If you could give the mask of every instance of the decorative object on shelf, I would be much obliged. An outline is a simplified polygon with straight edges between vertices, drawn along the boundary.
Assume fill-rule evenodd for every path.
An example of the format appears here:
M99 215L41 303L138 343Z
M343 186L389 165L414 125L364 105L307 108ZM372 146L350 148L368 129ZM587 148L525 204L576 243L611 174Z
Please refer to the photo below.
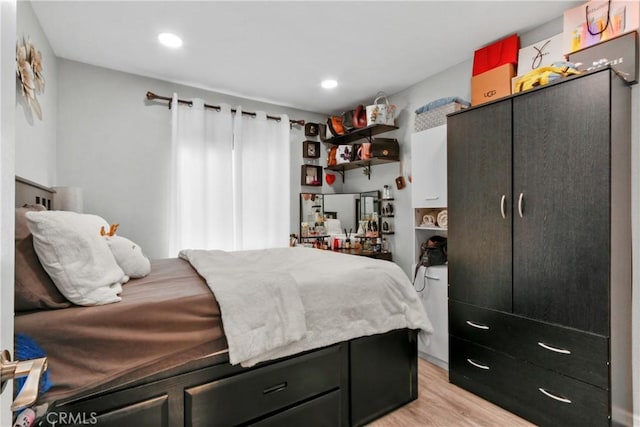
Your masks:
M384 185L383 187L382 198L385 199L391 199L392 197L391 190L389 185Z
M29 39L18 41L16 48L16 72L22 90L21 91L32 111L42 121L42 111L39 103L36 98L36 94L44 93L45 81L43 74L42 56Z
M448 214L446 208L445 210L441 210L436 217L437 225L443 228L447 228L448 224Z
M385 220L384 220L381 227L383 233L389 233L393 231L391 225L389 221Z
M351 160L351 156L352 146L348 145L339 145L337 151L336 160L336 164L338 165L344 163L350 162Z
M319 125L316 123L306 123L305 126L305 136L310 137L314 136L318 136L319 132Z
M316 141L313 141L307 140L303 142L303 157L306 158L319 158L320 156L320 143Z
M372 105L367 105L366 110L367 126L375 124L394 125L395 121L395 116L396 106L389 103L389 100L384 92L378 92L378 93Z
M301 165L301 185L314 186L322 186L322 167L313 165Z
M398 190L400 190L406 187L406 183L404 177L402 176L398 176L395 180L396 186ZM411 175L409 175L409 180L411 183Z
M431 227L435 226L435 224L436 220L434 216L430 214L425 214L422 219L422 223L419 225L422 227Z
M325 175L325 179L328 185L333 185L336 179L336 175L328 173Z
M387 216L389 217L394 215L394 208L393 203L389 202L385 202L382 206L382 214L383 216Z

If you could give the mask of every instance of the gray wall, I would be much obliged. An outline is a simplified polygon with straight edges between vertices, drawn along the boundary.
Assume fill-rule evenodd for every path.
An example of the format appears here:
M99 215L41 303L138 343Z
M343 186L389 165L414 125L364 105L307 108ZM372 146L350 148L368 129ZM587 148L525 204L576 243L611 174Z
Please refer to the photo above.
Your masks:
M119 233L138 243L151 258L158 258L178 255L168 253L167 233L168 219L168 195L171 135L171 116L166 104L145 101L145 92L150 91L169 97L176 91L181 99L202 98L212 104L227 103L233 106L242 105L244 111L264 110L273 115L288 114L290 118L316 121L322 117L316 114L235 97L98 67L63 59L58 59L58 73L57 184L83 187L85 211L102 215L108 222L120 224ZM303 128L294 126L291 135L291 201L290 208L291 230L298 231L298 194L300 190L300 166L302 162L302 142L305 138Z
M429 102L444 97L457 96L470 101L470 79L472 71L472 57L468 60L420 82L403 91L389 96L390 101L398 106L400 112L397 122L399 129L392 133L381 135L381 137L396 137L400 144L403 173L407 186L401 190L396 189L395 178L400 175L400 164L389 164L372 167L370 180L359 170L350 171L346 174L344 192L353 192L373 190L382 190L384 185L390 185L393 190L395 214L394 223L396 233L388 238L394 259L410 277L412 275L414 231L412 225L413 212L411 202L411 190L408 178L411 172L411 149L410 145L411 135L414 131L415 109ZM521 46L527 46L545 38L562 32L562 18L558 18L529 32L521 35Z
M43 72L45 79L45 89L43 93L36 96L41 107L43 119L39 120L33 113L27 104L16 79L15 150L15 174L48 186L54 185L56 180L56 137L57 115L57 59L47 39L33 10L30 1L18 1L17 6L17 40L30 39L42 55Z

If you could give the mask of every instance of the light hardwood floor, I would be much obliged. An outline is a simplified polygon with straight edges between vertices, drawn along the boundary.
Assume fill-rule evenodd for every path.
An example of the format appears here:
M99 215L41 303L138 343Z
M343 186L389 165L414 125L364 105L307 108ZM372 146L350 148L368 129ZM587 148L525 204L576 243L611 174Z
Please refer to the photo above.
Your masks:
M515 427L533 426L534 425L505 410L475 395L449 383L447 371L419 358L418 370L419 376L418 382L419 396L417 400L399 409L372 423L368 427L402 427L423 426L446 427L504 426Z

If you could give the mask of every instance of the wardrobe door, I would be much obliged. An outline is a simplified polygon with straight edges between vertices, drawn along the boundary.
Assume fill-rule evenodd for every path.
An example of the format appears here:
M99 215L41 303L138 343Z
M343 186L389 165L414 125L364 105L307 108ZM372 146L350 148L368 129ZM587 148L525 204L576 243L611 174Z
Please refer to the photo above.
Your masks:
M511 141L512 137L511 114L511 100L507 100L448 117L447 134L448 206L449 225L448 230L449 298L476 305L510 312L512 308L512 250L511 229L512 223L511 202Z
M528 317L604 335L608 334L609 279L610 265L609 213L610 187L610 111L610 74L602 72L513 98L513 165L514 242L513 253L513 295L514 313Z

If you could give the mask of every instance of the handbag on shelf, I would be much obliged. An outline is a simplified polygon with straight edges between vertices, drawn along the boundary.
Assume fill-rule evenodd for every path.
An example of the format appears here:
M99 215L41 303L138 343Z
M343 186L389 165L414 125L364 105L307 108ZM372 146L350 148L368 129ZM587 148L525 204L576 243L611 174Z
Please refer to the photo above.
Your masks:
M332 135L337 136L346 134L344 128L342 124L342 117L340 116L331 116L327 121L327 125Z
M447 263L447 238L435 235L431 237L426 241L421 244L421 254L415 269L414 276L414 281L417 276L417 272L421 266L428 267L438 265L443 265Z
M366 111L367 127L376 124L389 125L393 126L395 123L395 114L396 106L389 103L389 100L384 92L379 92L376 97L373 104L366 106Z

